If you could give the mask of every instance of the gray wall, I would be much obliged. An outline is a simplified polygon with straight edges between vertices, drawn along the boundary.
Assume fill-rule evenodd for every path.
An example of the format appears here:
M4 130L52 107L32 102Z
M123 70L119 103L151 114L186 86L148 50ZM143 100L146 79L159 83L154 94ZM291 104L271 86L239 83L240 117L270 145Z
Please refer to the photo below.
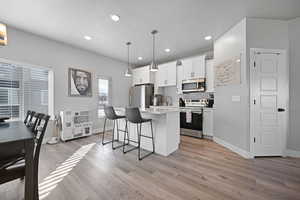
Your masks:
M0 58L5 58L14 61L53 68L54 75L54 109L55 113L61 110L69 109L76 110L96 110L97 106L97 84L96 79L97 75L112 77L113 106L124 106L128 105L128 92L131 84L131 80L123 76L124 72L126 68L126 64L120 62L94 53L51 40L29 33L10 27L8 27L8 46L2 47L0 49ZM69 67L78 68L92 72L93 80L92 84L93 90L93 96L85 98L77 97L68 97L68 84L67 80ZM86 41L90 43L94 41Z
M300 81L299 77L300 73L300 18L289 21L289 29L290 51L290 114L290 125L290 129L288 138L287 143L287 148L296 151L300 151L300 103L299 105L300 99Z
M235 57L241 55L241 84L235 85L215 86L214 132L214 136L232 145L247 151L249 150L249 93L248 74L246 62L246 19L237 24L215 41L214 48L214 66L218 65L223 62ZM232 102L232 96L240 96L240 102Z
M214 50L215 66L222 62L235 56L240 52L242 53L241 74L241 84L216 87L215 92L215 101L216 109L214 112L214 135L232 145L247 151L250 151L250 124L249 120L250 110L250 104L249 100L250 94L250 67L249 63L250 59L250 48L258 48L281 49L289 50L288 27L288 21L247 18L235 26L222 36L215 42ZM232 102L232 96L241 96L241 102Z

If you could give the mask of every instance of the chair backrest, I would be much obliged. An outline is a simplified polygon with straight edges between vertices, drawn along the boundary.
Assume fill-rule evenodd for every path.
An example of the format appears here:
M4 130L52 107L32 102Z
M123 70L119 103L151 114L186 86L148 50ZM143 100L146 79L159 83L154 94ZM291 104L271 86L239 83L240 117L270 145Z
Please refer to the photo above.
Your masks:
M26 116L24 120L24 124L27 124L27 122L30 116L31 112L32 111L28 110Z
M111 106L105 106L104 108L104 112L107 119L113 120L117 118L117 116L113 107Z
M50 117L49 115L41 114L39 114L36 126L34 129L35 141L34 159L34 165L36 173L38 171L38 167L40 151L42 143Z
M28 128L29 126L29 130L30 128L33 133L35 129L39 120L40 115L44 115L40 113L35 113L32 117L30 121L27 126Z
M26 125L28 128L33 117L36 113L35 111L31 111L29 114L27 121L25 125Z
M139 109L140 108L134 107L132 108L126 108L125 114L126 112L126 118L129 122L134 123L141 123L142 119Z

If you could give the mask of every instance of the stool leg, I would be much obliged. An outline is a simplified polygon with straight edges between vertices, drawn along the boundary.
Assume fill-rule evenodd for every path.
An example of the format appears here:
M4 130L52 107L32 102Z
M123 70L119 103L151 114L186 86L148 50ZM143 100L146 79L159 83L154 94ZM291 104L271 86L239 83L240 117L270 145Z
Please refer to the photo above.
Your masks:
M141 160L140 152L141 148L141 132L142 122L140 125L140 131L137 123L137 129L138 143L138 159Z
M107 119L105 117L104 124L104 125L102 137L102 145L105 145L104 140L105 131L106 121Z
M125 144L126 140L126 136L128 131L127 128L127 122L128 124L127 119L125 125L125 130L123 144L123 153L125 153L125 148L126 142ZM129 140L128 143L129 145Z
M113 143L116 141L120 142L119 141L119 130L118 123L118 119L117 119L115 120L114 121L114 127L113 134L112 145L112 149L115 150L116 149L125 146L122 144L115 147ZM114 133L115 128L115 124L116 122L117 130L117 140L115 140Z
M155 153L155 145L154 141L153 128L152 121L150 121L151 129L152 140L153 148L153 153Z
M115 121L117 120L113 120L113 124L112 137L112 149L114 149L114 144L115 138L114 140L115 130Z
M128 145L129 145L130 141L131 141L130 139L128 127L128 122L126 119L125 134L123 145L123 152L124 154L128 152L132 151L138 148L138 146L135 146L130 149L129 149L125 151L125 146ZM125 142L126 140L125 141L126 136L127 134L127 145Z
M146 156L147 157L152 154L155 153L155 146L154 141L153 130L152 121L150 121L151 129L151 137L149 136L150 137L141 134L141 128L140 126L139 141L139 160L143 160ZM140 150L141 138L142 136L145 137L152 139L153 151L149 153L146 153L148 154L142 156L141 158L140 154Z
M117 131L117 141L119 141L119 130L118 123L118 119L116 119Z

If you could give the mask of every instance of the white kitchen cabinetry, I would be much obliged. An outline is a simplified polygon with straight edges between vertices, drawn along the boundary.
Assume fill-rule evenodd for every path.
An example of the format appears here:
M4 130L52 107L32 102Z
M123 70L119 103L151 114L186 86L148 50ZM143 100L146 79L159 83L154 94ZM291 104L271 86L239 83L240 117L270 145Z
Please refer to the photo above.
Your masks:
M182 94L182 82L184 75L183 65L179 65L178 67L177 65L177 84L176 82L177 86L177 94Z
M206 67L205 65L206 69L206 92L214 92L214 71L213 60L206 60Z
M135 85L143 84L147 84L151 83L154 84L155 81L154 72L152 72L149 70L149 66L143 66L145 67L140 67L132 70L132 84Z
M172 62L168 63L165 63L158 66L158 70L157 75L158 80L157 81L158 87L175 86L176 86L176 80L177 78L176 73L177 75L176 66L176 62Z
M201 55L203 56L192 57L194 58L189 58L182 60L183 70L183 80L196 79L201 78L205 78L205 55Z
M203 111L203 135L212 137L213 135L213 113L214 109L212 108L204 108Z

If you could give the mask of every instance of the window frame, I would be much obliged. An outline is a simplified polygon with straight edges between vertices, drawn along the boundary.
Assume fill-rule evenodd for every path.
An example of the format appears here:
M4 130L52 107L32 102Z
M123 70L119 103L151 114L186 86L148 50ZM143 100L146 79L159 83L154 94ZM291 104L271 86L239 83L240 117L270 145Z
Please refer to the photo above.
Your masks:
M0 62L12 65L19 67L30 69L34 68L35 69L48 70L48 115L50 115L51 119L54 119L54 90L53 92L54 87L54 83L53 70L51 67L41 66L31 64L22 62L15 61L3 58L0 58ZM16 118L10 120L12 121L17 121L24 120L26 112L24 109L24 105L19 104L19 113L20 111L19 118ZM23 102L24 96L24 90L23 86L19 88L19 90L23 90L21 97Z
M100 111L104 112L103 111L103 109L105 105L104 104L100 104L99 102L100 92L99 83L99 79L106 80L108 80L108 104L106 105L112 105L113 96L112 91L112 77L108 76L106 76L98 75L96 81L97 79L97 116L99 119L104 118L104 115L100 115Z

